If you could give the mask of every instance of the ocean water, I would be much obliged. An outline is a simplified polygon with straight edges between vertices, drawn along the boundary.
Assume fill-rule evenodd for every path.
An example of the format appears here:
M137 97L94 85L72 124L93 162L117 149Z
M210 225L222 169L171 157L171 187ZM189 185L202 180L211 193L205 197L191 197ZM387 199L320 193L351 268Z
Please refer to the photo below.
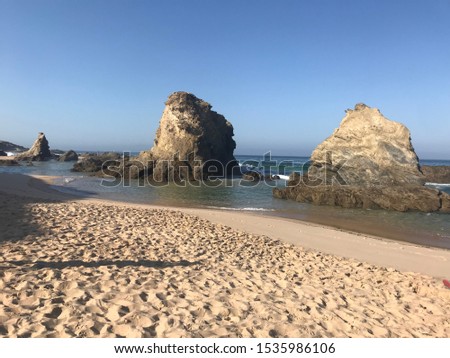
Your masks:
M8 172L41 175L52 175L60 177L54 182L56 189L78 195L85 195L112 200L158 205L182 206L252 212L259 215L272 215L336 227L340 229L354 231L422 245L450 249L450 214L408 212L404 213L380 210L346 209L323 206L319 206L272 198L272 190L274 186L284 186L287 181L281 180L253 185L239 179L230 179L214 187L205 185L183 187L173 184L157 187L136 181L131 181L126 185L112 185L112 180L88 176L84 173L70 173L73 163L48 162L37 162L33 166L9 167L0 167L0 172ZM241 165L285 178L293 171L300 172L307 167L309 158L305 157L272 156L271 158L260 156L243 155L236 157ZM442 160L421 160L422 165L450 165L450 161ZM438 185L439 189L450 193L450 182L449 185Z

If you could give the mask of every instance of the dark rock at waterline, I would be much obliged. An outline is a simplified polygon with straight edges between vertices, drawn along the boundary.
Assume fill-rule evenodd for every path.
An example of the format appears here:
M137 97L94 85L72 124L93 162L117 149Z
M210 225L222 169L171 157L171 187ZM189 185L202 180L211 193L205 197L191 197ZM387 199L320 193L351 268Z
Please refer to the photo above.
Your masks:
M441 195L441 208L440 210L441 212L450 213L450 195L444 192L442 192Z
M101 154L86 154L81 161L75 163L72 169L73 172L83 172L88 173L99 174L105 169L109 166L119 166L122 156L118 153L103 153Z
M243 174L242 175L242 179L249 181L259 182L259 181L264 179L264 175L258 172L254 171L249 171Z
M273 188L273 195L275 198L286 199L291 199L300 202L311 203L317 205L326 205L337 206L345 208L382 209L400 211L413 211L432 212L440 210L445 211L442 204L443 198L447 200L448 195L438 190L416 185L390 186L376 186L368 187L356 186L318 185L314 186L314 182L310 182L302 176L298 176L293 180L289 180L287 188Z
M124 179L124 180L146 178L151 178L152 174L153 174L154 162L150 160L145 161L141 159L135 158L124 158L116 168L114 168L114 171L110 171L108 174L117 178L120 177Z
M28 151L18 154L15 158L19 161L46 161L54 158L54 155L50 151L49 145L48 141L42 132L38 134L38 138L35 141L32 146Z
M0 151L0 156L7 156L7 153L1 150Z
M258 182L262 180L267 181L271 181L278 180L281 178L277 175L263 175L263 174L256 171L248 171L242 174L242 179L247 181L254 182Z
M153 162L151 161L138 160L137 158L130 158L126 156L123 156L118 153L110 152L112 153L92 154L88 154L84 156L82 160L74 164L72 171L88 173L95 176L104 177L113 177L126 179L138 179L152 174L153 168Z
M20 166L19 162L18 162L15 160L0 160L0 166Z
M439 183L450 184L450 166L421 166L421 170L425 177L426 182L431 183Z
M57 149L51 149L51 153L56 156L60 156L64 154L65 153L66 153L65 151Z
M75 151L71 150L70 150L62 154L58 159L58 161L66 162L73 161L78 161L78 155Z

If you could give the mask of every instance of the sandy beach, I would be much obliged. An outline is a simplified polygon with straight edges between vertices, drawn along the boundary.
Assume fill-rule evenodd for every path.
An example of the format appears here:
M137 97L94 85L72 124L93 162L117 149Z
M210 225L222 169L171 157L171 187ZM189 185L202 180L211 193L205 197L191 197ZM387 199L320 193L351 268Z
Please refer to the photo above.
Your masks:
M279 218L270 218L233 212L164 208L77 198L57 192L46 185L50 178L34 178L21 175L0 174L0 336L5 337L450 337L450 291L442 285L442 279L450 273L450 252L373 238Z

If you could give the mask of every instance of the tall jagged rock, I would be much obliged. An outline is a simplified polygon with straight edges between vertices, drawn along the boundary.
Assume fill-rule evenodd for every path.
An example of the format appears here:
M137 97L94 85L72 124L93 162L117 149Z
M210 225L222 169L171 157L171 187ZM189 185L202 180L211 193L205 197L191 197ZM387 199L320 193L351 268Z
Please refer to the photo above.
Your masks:
M341 178L349 185L360 185L364 186L381 185L394 185L413 184L422 185L425 179L419 168L419 161L411 142L410 131L402 124L388 119L382 115L378 109L369 107L364 104L357 104L354 110L347 110L346 115L339 126L330 137L316 147L311 156L312 171L316 170L317 176L323 170L329 179L338 171Z
M275 198L289 199L321 205L330 205L348 208L383 209L402 211L414 210L427 212L436 211L449 212L448 195L438 190L424 187L425 177L420 170L419 161L411 143L410 132L404 125L385 118L378 109L371 108L363 104L357 104L354 110L347 110L339 128L327 139L319 145L312 154L309 169L302 175L292 174L286 188L273 188L273 194Z
M45 161L53 158L49 148L49 144L44 134L45 133L40 132L37 139L35 141L32 146L29 150L18 155L16 159L20 161Z
M225 176L231 173L238 164L235 159L233 153L236 146L233 136L233 128L230 122L226 120L224 116L211 110L212 106L208 103L188 92L174 92L168 99L157 130L154 145L149 152L142 153L140 157L154 160L153 177L159 181L190 179L199 180L214 176Z

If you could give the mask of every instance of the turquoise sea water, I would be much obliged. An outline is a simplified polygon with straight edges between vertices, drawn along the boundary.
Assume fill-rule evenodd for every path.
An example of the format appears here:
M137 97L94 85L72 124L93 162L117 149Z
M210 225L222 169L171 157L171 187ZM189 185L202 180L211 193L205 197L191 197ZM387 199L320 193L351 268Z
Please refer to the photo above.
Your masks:
M262 182L256 185L250 185L238 179L228 180L220 185L213 187L203 185L199 187L190 186L182 187L172 184L160 187L144 186L137 181L131 181L128 186L121 185L110 186L111 180L87 176L83 173L70 173L73 163L37 162L34 166L8 167L0 167L0 172L11 172L29 174L59 176L54 185L57 189L80 195L88 195L101 198L136 203L144 203L158 205L183 206L254 212L263 215L272 215L308 221L353 231L360 232L423 245L450 249L450 215L434 213L403 213L379 210L346 209L305 204L272 198L272 187L285 185L285 180L279 180L269 183ZM267 171L272 164L271 174L289 175L293 171L301 171L310 158L304 157L270 157L271 163L267 163L267 158L256 156L235 156L241 164ZM420 162L425 165L450 165L450 161L440 160L424 160ZM450 184L438 187L442 190L450 192Z

